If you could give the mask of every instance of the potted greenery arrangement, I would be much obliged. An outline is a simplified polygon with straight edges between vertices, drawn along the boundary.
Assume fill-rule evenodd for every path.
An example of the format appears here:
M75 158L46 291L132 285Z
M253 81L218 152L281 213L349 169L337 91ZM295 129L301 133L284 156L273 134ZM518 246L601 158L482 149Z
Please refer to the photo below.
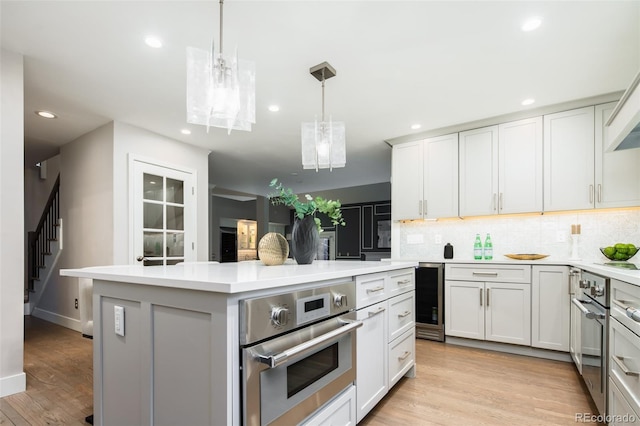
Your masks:
M310 264L314 260L319 242L319 234L322 230L320 218L316 217L316 212L324 213L329 217L333 225L345 225L341 210L341 204L339 200L328 200L321 197L312 197L308 194L305 195L307 202L302 202L296 194L289 188L284 188L281 182L276 178L271 181L269 186L275 189L276 193L268 196L273 205L281 205L292 207L295 211L295 218L292 231L291 248L292 253L295 259L298 264Z

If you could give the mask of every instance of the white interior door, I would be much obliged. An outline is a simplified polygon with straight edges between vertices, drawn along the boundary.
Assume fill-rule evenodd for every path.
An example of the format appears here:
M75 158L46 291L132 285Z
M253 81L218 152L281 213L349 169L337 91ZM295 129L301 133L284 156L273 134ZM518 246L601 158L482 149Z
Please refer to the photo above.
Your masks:
M195 181L193 173L183 171L148 163L134 159L132 167L132 178L133 184L131 202L133 212L132 243L133 247L131 263L143 262L144 266L157 265L171 265L179 262L196 260L196 212Z

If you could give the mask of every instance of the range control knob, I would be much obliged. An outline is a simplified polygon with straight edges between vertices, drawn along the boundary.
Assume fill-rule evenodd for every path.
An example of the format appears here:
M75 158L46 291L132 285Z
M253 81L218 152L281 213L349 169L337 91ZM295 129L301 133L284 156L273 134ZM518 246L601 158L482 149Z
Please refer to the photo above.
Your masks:
M602 287L596 286L595 287L591 287L591 295L594 296L599 297L604 295L604 290Z
M342 307L347 305L347 296L344 294L338 293L334 293L333 298L334 306L338 307Z
M589 281L585 279L579 281L579 287L584 289L589 288Z
M282 326L287 324L288 318L289 309L282 306L275 306L271 308L270 317L271 321L274 326Z

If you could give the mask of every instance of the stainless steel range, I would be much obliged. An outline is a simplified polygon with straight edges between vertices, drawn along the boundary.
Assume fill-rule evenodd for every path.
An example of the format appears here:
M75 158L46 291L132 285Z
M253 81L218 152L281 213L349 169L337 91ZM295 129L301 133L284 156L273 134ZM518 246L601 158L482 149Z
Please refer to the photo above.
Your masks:
M579 287L584 290L580 299L574 297L571 302L578 307L582 314L580 320L581 335L580 333L582 360L582 375L600 415L605 416L607 411L608 367L608 336L610 301L610 283L608 278L582 270Z
M348 387L353 385L356 372L356 328L362 326L362 322L355 320L356 293L354 282L346 282L299 291L243 300L240 303L240 335L242 371L243 421L244 425L298 424Z

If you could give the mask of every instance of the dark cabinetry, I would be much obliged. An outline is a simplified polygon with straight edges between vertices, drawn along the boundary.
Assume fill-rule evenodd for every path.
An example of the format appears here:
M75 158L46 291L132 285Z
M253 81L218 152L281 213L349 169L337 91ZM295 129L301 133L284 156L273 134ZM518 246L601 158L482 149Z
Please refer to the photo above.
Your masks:
M345 226L336 226L336 259L360 259L361 235L361 206L342 206L342 215L345 221Z

